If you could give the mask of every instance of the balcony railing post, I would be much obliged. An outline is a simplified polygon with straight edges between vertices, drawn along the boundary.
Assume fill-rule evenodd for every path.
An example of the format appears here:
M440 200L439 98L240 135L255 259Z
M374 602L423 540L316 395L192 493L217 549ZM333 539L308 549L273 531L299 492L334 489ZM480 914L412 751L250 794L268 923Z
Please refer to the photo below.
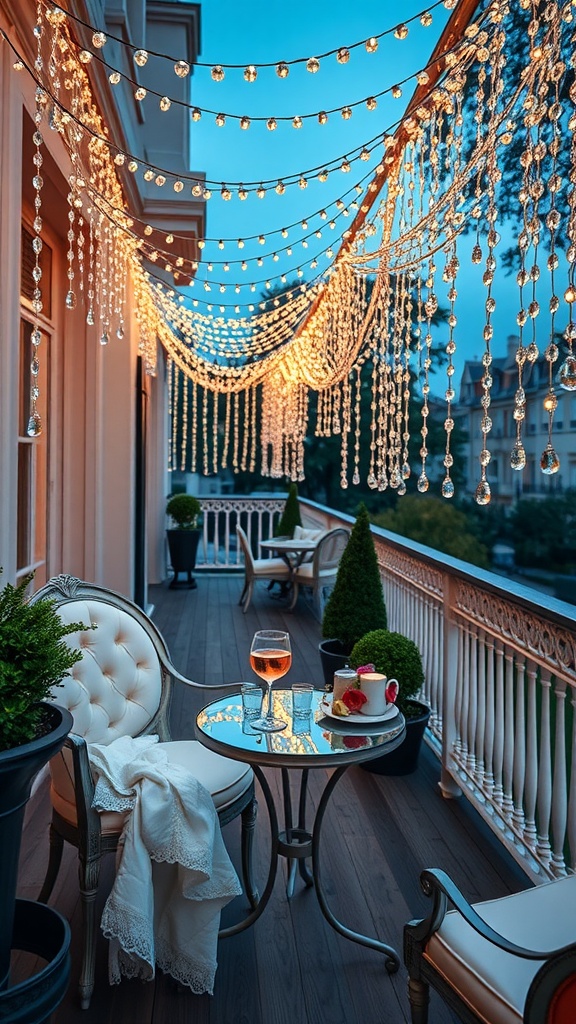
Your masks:
M458 672L463 669L458 660L459 646L459 629L455 614L455 580L448 574L443 574L443 620L444 624L443 637L444 652L442 678L442 707L441 776L439 785L443 796L447 798L460 797L461 790L456 781L453 752L458 736L456 717L456 699L458 679Z

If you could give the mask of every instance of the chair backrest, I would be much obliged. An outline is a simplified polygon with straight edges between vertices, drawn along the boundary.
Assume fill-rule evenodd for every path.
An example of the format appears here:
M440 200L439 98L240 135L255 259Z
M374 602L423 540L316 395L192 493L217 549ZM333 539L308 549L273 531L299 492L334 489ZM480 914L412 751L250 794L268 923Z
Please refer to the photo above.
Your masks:
M71 648L82 650L82 659L74 665L69 676L51 692L53 701L70 710L74 720L73 732L89 742L108 743L120 736L134 736L153 730L165 733L167 727L165 723L169 700L170 678L162 664L169 660L164 641L148 616L132 602L118 594L68 576L60 576L51 580L30 599L36 601L42 598L52 598L64 623L81 622L96 629L83 629L68 635L66 641Z
M246 570L246 574L249 576L254 575L254 560L247 536L244 530L240 526L236 526L236 530L244 557Z
M325 534L319 541L314 552L312 573L315 575L332 571L336 572L350 536L350 531L345 528L337 528Z

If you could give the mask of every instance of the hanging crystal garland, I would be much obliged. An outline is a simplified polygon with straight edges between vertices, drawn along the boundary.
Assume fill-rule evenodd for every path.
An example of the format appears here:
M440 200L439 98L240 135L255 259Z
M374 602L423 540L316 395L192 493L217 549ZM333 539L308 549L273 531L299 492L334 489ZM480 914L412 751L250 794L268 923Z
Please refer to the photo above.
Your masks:
M361 441L361 413L362 381L361 377L363 361L359 361L354 368L354 408L353 412L354 424L354 449L353 462L354 466L353 470L352 483L356 486L360 484L360 463Z
M41 286L42 270L40 263L40 256L43 245L41 235L43 225L40 211L42 206L41 191L44 183L41 174L43 159L41 151L43 140L40 128L42 123L46 96L41 87L37 86L35 92L35 103L33 144L35 148L33 157L34 173L33 179L35 215L33 225L34 236L32 242L34 261L32 276L34 284L32 299L32 307L35 317L31 337L33 353L30 369L31 377L30 406L26 432L29 437L39 436L42 432L42 422L37 406L39 395L38 381L39 371L39 348L42 337L40 326L40 317L43 307ZM36 22L34 32L37 42L36 71L40 71L42 67L42 36L43 32L41 3L38 3Z
M181 439L180 471L185 471L186 467L186 460L188 444L189 410L189 393L190 383L188 379L179 373L179 387L181 391L181 416L175 421L181 423L181 430L182 434Z
M492 421L489 413L493 380L491 367L492 363L491 343L493 335L492 315L496 308L496 301L492 293L492 287L496 265L494 251L500 240L496 227L498 213L496 199L497 185L501 178L495 147L488 151L486 162L486 171L487 181L485 190L488 200L486 218L489 225L486 238L488 254L486 260L483 282L487 290L485 304L486 320L483 332L485 350L482 358L483 372L481 383L482 389L481 403L482 413L480 424L482 437L482 447L479 458L481 469L481 477L475 492L475 500L480 505L488 505L491 499L491 489L487 477L487 467L492 456L488 448L487 439L492 427ZM495 110L501 89L501 72L505 62L502 52L505 40L505 34L502 30L498 35L498 44L493 55L486 106L489 111ZM487 51L482 61L485 65L489 55Z
M553 138L550 147L552 158L551 173L548 182L548 189L550 197L550 215L548 219L549 238L547 268L549 272L551 297L549 301L550 319L549 342L544 354L548 364L548 391L543 401L543 405L548 424L548 435L544 462L548 465L547 453L552 447L552 435L554 418L558 403L554 388L554 365L558 357L558 348L555 341L555 317L560 305L555 286L555 273L559 262L556 250L557 213L556 206L556 195L562 184L561 179L557 172L557 159L561 142L561 132L557 121L553 127ZM559 104L560 83L567 69L558 52L558 59L555 63L553 76L554 104Z
M447 380L447 386L445 391L446 411L446 417L444 423L446 442L443 463L446 471L442 484L442 496L449 498L453 496L455 489L451 474L454 459L451 450L451 440L454 427L454 420L452 414L452 404L456 397L453 385L454 365L454 356L456 349L454 334L457 322L455 311L455 304L457 296L456 281L459 268L459 263L456 250L455 240L448 253L443 275L444 280L450 283L448 294L449 308L448 319L449 335L446 350L448 360L446 368Z
M261 318L239 318L237 329L224 324L223 319L178 310L181 297L166 287L162 297L140 263L142 254L174 277L183 267L167 239L155 247L131 234L113 164L120 166L127 156L101 143L104 131L88 93L84 69L77 70L73 47L68 46L64 14L52 19L50 58L39 55L35 71L47 75L53 106L49 116L70 152L75 180L70 179L68 250L69 291L76 298L83 285L83 227L87 224L87 320L100 318L100 337L107 340L116 323L122 328L126 267L134 277L135 314L148 373L154 371L156 336L174 359L173 375L183 382L181 406L176 395L172 407L184 420L181 456L195 442L196 428L190 378L201 391L198 409L204 438L203 467L211 473L225 458L218 430L219 413L224 419L225 447L230 450L236 471L256 462L256 433L267 440L262 456L272 473L300 477L309 388L318 392L318 422L327 437L341 433L342 480L348 482L348 459L354 443L353 483L357 481L361 446L361 369L373 366L370 485L384 489L389 483L402 493L407 473L409 368L413 348L421 355L420 324L424 322L418 284L414 311L414 274L425 260L435 269L434 254L443 250L451 318L449 346L454 343L457 258L456 243L470 182L482 187L471 212L478 223L487 204L488 248L484 282L487 288L482 390L482 479L476 495L481 504L489 500L487 436L490 428L491 348L497 212L498 148L515 135L510 109L522 90L537 107L525 107L532 159L525 182L529 190L524 219L527 242L523 258L524 288L532 334L519 367L518 399L527 384L531 354L536 359L538 248L543 227L539 207L540 189L550 187L550 211L545 221L554 251L558 211L553 184L561 109L552 53L567 6L521 0L521 6L533 14L530 30L531 61L521 74L516 97L505 102L500 93L506 4L491 5L457 53L449 55L445 78L403 119L401 136L385 139L381 169L391 168L385 202L388 220L400 225L400 238L382 228L382 241L377 243L378 220L365 221L359 247L354 240L318 289L292 298L288 310L255 305ZM558 383L567 390L576 389L576 361L573 354L576 246L574 188L570 195L566 341L568 350ZM476 120L476 146L470 161L459 163L459 100L466 72L476 55L479 62ZM423 382L427 386L432 335L431 318L425 309L427 326ZM423 402L422 478L426 479L427 392ZM255 397L263 383L266 426L259 430ZM366 303L366 278L377 262L378 284ZM554 308L547 354L553 394ZM83 180L94 184L85 213L82 209ZM447 424L451 424L452 380L447 380ZM434 202L424 208L424 179ZM393 171L403 165L402 192ZM226 282L206 281L221 294ZM451 425L447 426L446 456L450 456ZM523 418L518 418L517 441L521 446ZM547 181L546 142L552 169ZM433 270L427 298L434 294Z
M174 377L177 372L172 359L168 358L166 362L166 367L168 418L171 427L168 438L167 469L169 473L173 471L174 467L175 437L176 423L176 417L173 415L174 411Z
M70 188L68 195L68 206L69 204L68 216L69 226L67 236L68 243L67 258L68 266L67 270L68 288L65 298L65 305L67 310L75 310L77 302L76 295L74 288L74 279L75 275L74 266L74 245L76 237L74 228L75 218L75 195L74 191L75 183L75 176L71 175L69 180Z
M576 390L576 357L574 353L574 342L576 338L576 322L574 311L576 300L576 82L572 81L569 91L569 95L572 105L571 115L568 122L568 128L571 132L571 150L570 181L572 186L568 192L569 214L568 218L567 233L569 244L566 256L568 261L567 284L564 294L564 299L568 306L568 322L564 332L564 339L566 343L567 353L558 371L558 382L561 388L571 392ZM576 67L576 51L573 49L570 61L572 66L572 76ZM573 44L575 40L574 33L572 39Z
M532 122L527 112L524 119L526 130L525 144L520 156L520 164L523 170L521 185L518 196L522 211L522 223L518 238L518 249L520 264L516 279L519 289L519 307L516 318L519 333L517 350L515 356L518 378L514 401L513 415L516 425L516 439L510 458L510 465L513 470L522 471L526 463L526 454L522 440L522 427L526 413L526 396L523 377L527 354L524 344L524 329L529 315L525 307L524 290L530 279L526 266L526 260L531 238L531 230L537 184L534 179L535 159L535 147L532 135Z
M420 429L421 439L420 455L421 461L421 469L417 484L418 491L423 494L429 489L429 480L427 474L427 460L429 452L427 445L428 432L429 402L430 385L429 378L429 373L431 365L431 360L430 356L432 343L432 319L437 307L437 302L434 292L434 277L435 263L430 259L428 266L428 276L425 282L427 294L424 304L424 308L426 328L423 367L422 394L423 398L421 407L422 425Z

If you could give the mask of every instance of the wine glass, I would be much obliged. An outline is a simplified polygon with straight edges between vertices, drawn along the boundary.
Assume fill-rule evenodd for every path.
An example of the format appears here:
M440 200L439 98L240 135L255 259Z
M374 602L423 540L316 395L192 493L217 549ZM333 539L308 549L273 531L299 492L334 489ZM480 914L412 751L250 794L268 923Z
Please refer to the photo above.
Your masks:
M292 657L289 634L283 631L273 630L262 630L255 633L252 641L250 655L250 663L252 670L268 684L268 702L266 715L261 718L251 722L253 728L266 732L274 732L283 730L286 726L286 722L273 716L272 709L272 685L275 680L281 678L287 673L291 666Z

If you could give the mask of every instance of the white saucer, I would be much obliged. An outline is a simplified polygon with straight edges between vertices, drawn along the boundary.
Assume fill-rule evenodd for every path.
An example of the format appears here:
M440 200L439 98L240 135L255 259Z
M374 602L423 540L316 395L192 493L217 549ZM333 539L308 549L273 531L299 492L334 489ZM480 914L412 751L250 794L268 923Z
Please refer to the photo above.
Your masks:
M398 713L398 708L396 704L389 704L386 709L384 715L373 716L351 713L346 716L333 714L332 707L333 694L325 694L319 705L320 709L325 715L342 723L359 724L367 725L373 723L377 723L394 718Z

